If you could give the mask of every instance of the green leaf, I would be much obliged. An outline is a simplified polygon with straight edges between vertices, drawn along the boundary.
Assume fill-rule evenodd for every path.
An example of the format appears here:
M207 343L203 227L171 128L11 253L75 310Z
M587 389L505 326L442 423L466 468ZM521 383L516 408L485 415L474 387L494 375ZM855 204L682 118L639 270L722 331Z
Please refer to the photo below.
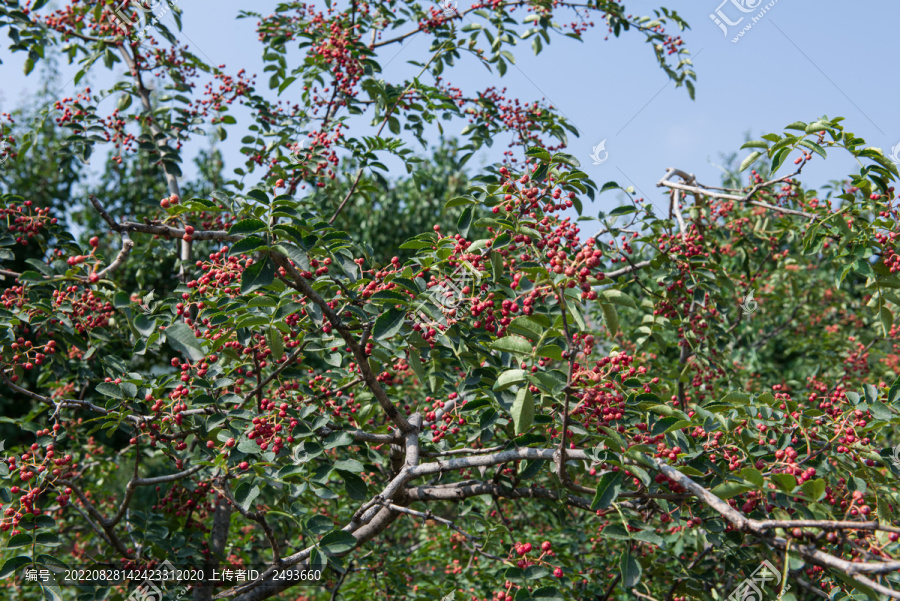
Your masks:
M828 127L828 124L820 121L819 122L815 122L808 125L805 130L806 133L813 133L822 131L826 131Z
M322 515L313 515L306 521L304 526L307 531L315 535L321 535L330 532L334 527L333 522L328 518Z
M609 215L610 217L622 215L632 214L638 211L634 205L622 205L610 211Z
M283 335L278 329L273 326L270 326L267 331L267 342L273 356L276 360L280 360L284 355L284 346Z
M750 403L750 397L742 392L734 391L730 391L720 402L723 404L734 406L738 405L742 406Z
M274 264L268 256L254 263L243 272L241 282L241 294L243 295L263 287L270 285L274 281L275 273L275 268Z
M651 530L642 530L642 531L635 533L633 537L636 540L642 541L659 547L665 547L665 541L661 537Z
M534 477L540 473L546 463L546 460L538 459L528 461L524 469L519 474L519 479L522 481L527 480Z
M96 387L96 391L106 396L107 396L119 399L123 399L125 398L123 393L119 386L113 383L101 382Z
M814 501L818 501L825 497L826 485L824 479L818 478L820 479L806 481L801 485L801 489L805 495Z
M461 236L466 237L472 223L474 211L472 206L467 206L462 212L457 222L457 227Z
M853 599L865 599L869 600L882 598L872 588L857 581L850 576L848 576L836 570L832 570L828 573L832 574L846 586L841 587L844 591L851 589L855 590L861 593L863 597L854 596ZM852 599L848 596L844 596L843 599Z
M620 559L620 573L622 586L627 589L635 586L641 579L642 569L639 563L626 549L623 552Z
M549 162L552 158L551 154L546 150L542 148L538 147L532 147L525 151L524 155L537 158L542 161Z
M538 321L532 316L520 316L513 320L507 330L512 330L534 342L540 340L548 328Z
M31 563L32 561L30 557L26 556L17 556L7 560L0 569L0 579L4 579L8 577L21 567Z
M258 486L251 484L249 480L244 480L235 490L233 496L238 505L245 511L249 511L254 501L260 495L260 489Z
M637 309L638 305L632 297L621 291L616 289L607 289L601 293L605 300L610 303L618 304L618 305Z
M620 493L624 477L622 470L612 472L612 471L604 473L598 483L595 495L590 507L592 511L609 507L616 499Z
M37 543L43 545L52 546L59 545L61 542L57 534L50 532L41 532L36 535L35 539Z
M509 335L496 340L491 344L491 348L504 352L530 355L533 350L532 344L523 338L518 336Z
M766 405L773 405L777 402L774 396L769 392L764 392L757 397L758 402L762 403Z
M257 232L266 229L266 225L263 221L253 218L242 220L236 223L229 228L228 233L234 235L243 235Z
M345 489L349 497L354 500L360 501L368 499L368 493L365 481L359 476L353 473L343 470L338 469L337 471L344 482Z
M171 347L176 351L181 353L188 357L191 361L199 361L205 357L205 353L202 348L200 341L196 337L192 329L182 322L178 322L169 326L165 330L166 340Z
M743 172L745 170L757 160L763 153L760 151L754 151L743 160L739 168L739 172Z
M883 330L883 334L887 337L890 330L893 324L893 316L892 312L888 309L886 305L883 305L880 310L880 314Z
M503 272L503 256L498 252L492 250L490 254L491 263L493 276L493 281L498 282Z
M275 246L274 249L291 259L298 268L304 271L310 271L311 267L307 253L302 250L295 245L287 242L283 242Z
M504 372L499 376L493 388L498 391L504 390L514 385L519 385L525 382L525 371L521 369L512 369Z
M7 544L7 548L13 548L30 545L32 544L32 537L30 533L19 533L10 538Z
M234 328L253 328L264 325L268 325L270 320L268 317L262 315L250 314L237 319L234 323Z
M885 421L890 421L893 415L887 405L879 401L876 401L869 403L869 409L873 416L877 419Z
M247 196L256 200L263 204L269 205L270 201L267 194L263 191L259 189L252 189L248 191Z
M246 254L262 248L268 248L264 240L257 236L249 236L233 244L229 251L229 255L236 256L234 255Z
M557 588L552 586L543 587L536 590L531 594L531 598L535 601L565 601L565 599Z
M342 460L338 460L333 464L335 469L347 471L353 473L360 473L364 471L364 465L359 461L355 459L346 459Z
M601 530L601 536L615 540L630 540L631 536L621 524L610 524Z
M729 481L721 484L713 488L711 492L722 499L727 499L749 491L754 489L754 486L741 482Z
M791 492L797 487L797 481L795 476L788 474L778 473L780 474L774 474L770 476L771 480L775 483L777 487L786 492Z
M527 431L532 425L535 413L533 396L528 387L521 387L518 392L515 400L511 409L511 414L513 418L515 433L517 435Z
M341 431L339 432L333 432L326 437L324 446L325 450L338 447L350 445L354 440L353 436L348 432Z
M689 426L690 422L682 419L676 416L666 417L659 420L654 424L651 430L651 434L654 436L683 428Z
M599 303L603 312L606 324L611 336L615 336L619 328L619 321L617 312L614 306L608 303Z
M482 407L490 405L492 403L486 398L481 398L479 399L475 399L467 402L461 407L460 411L463 412L473 411Z
M421 358L417 350L413 347L409 347L409 363L416 375L420 384L425 384L427 380L426 375L421 362Z
M523 580L534 580L542 578L548 576L550 573L549 569L543 566L537 565L533 565L525 569L523 575Z
M759 488L763 488L765 484L765 481L762 473L754 468L744 468L740 473L741 477L748 481L753 483Z
M348 532L341 530L335 530L326 535L320 540L318 545L322 552L331 557L349 552L356 546L357 541L355 537Z
M374 324L372 337L377 340L381 340L392 337L399 332L403 325L406 313L402 310L392 307L377 318Z
M140 334L145 337L149 337L152 333L156 331L156 321L151 319L145 315L141 313L134 318L133 324Z
M888 403L892 405L897 404L900 399L900 378L899 376L891 386L888 392Z
M68 566L61 560L53 556L45 554L40 554L35 557L35 562L40 564L51 568L68 569Z

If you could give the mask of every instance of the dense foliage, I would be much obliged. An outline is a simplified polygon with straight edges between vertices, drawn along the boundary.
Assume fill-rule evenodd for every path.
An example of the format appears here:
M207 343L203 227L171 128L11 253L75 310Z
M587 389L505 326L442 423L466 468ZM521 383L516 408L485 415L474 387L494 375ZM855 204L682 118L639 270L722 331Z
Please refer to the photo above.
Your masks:
M444 79L463 52L505 74L516 40L529 39L536 53L558 33L580 39L599 16L612 34L644 35L665 75L694 92L688 53L666 27L686 27L677 14L661 8L653 19L632 17L619 2L489 2L448 14L413 2L354 3L338 8L287 2L257 21L271 89L300 99L296 106L270 99L243 70L231 74L196 57L145 7L149 34L113 17L113 2L70 2L53 12L37 2L0 6L0 22L32 67L57 52L88 69L125 63L130 74L107 90L58 99L23 123L10 115L2 124L11 152L1 171L0 368L5 446L0 464L0 575L11 599L124 599L138 582L64 581L67 572L105 563L122 570L158 566L258 569L259 581L165 583L167 595L197 599L502 599L725 599L766 561L774 571L765 591L784 600L900 598L896 428L900 420L897 225L896 166L833 118L799 122L743 145L752 152L722 185L704 185L684 171L669 168L659 183L668 215L614 182L597 186L564 149L573 127L550 105L507 98L500 89L462 90ZM396 46L417 32L432 38L432 54L409 81L380 80L379 48ZM220 140L239 132L246 163L227 175L215 145L196 159L199 177L183 177L183 142L212 131ZM861 168L817 192L800 181L804 164L840 152L854 156ZM473 176L463 171L470 156L511 132L503 158ZM404 142L460 125L459 142L444 141L423 159ZM599 193L618 193L628 202L607 214L583 210ZM81 182L79 162L109 153L99 182ZM316 585L272 579L274 573L323 567ZM376 136L353 136L353 117L371 115ZM387 155L406 167L408 178L381 175ZM54 572L49 582L23 580L31 568ZM236 103L251 109L247 118L232 115ZM179 25L181 7L167 6Z

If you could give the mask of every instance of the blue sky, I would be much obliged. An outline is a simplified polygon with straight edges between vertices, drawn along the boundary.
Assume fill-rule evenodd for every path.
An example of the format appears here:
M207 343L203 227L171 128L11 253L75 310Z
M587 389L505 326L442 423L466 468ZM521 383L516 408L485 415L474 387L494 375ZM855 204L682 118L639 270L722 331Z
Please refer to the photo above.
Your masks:
M696 174L700 182L718 183L720 153L737 151L748 132L755 137L798 120L810 122L822 115L846 117L845 127L888 153L900 140L900 122L895 111L900 89L896 68L895 18L900 15L896 0L874 0L856 5L834 0L779 0L734 44L733 35L759 11L743 14L728 0L679 0L661 4L680 13L693 28L682 33L698 74L696 100L690 101L685 88L675 88L656 65L650 48L636 32L604 41L605 27L589 29L584 43L558 36L535 58L528 41L520 45L516 63L502 79L469 58L444 71L444 79L470 92L494 85L507 86L509 95L528 101L545 97L581 130L581 138L570 137L569 152L579 158L583 169L600 185L611 180L634 187L661 208L667 203L656 183L670 165ZM268 76L262 72L261 49L254 32L255 19L236 20L239 9L270 13L277 3L267 0L221 0L202 2L180 1L185 19L181 37L200 56L232 73L242 68L258 75L258 88L266 91ZM0 112L18 107L27 93L39 88L39 68L28 77L23 76L23 54L11 55L5 42L0 50ZM385 78L392 82L415 75L419 70L405 61L427 59L427 40L420 34L403 47L387 46L381 55ZM816 158L805 170L803 180L814 186L845 175L856 168L850 157L834 154L826 161ZM238 125L230 127L227 141L220 143L228 170L242 165L238 144L245 130L238 110ZM709 16L718 8L732 21L745 17L726 37ZM611 209L623 200L610 193L585 208L587 213ZM476 173L480 160L497 160L507 144L500 141L468 165ZM626 0L626 7L634 15L650 15L657 2ZM601 165L591 165L591 147L606 139L607 160ZM91 83L94 91L113 82L100 67ZM463 130L464 120L444 127L449 135ZM62 82L70 82L77 69L65 67ZM209 143L201 138L188 148L188 154ZM72 95L84 86L76 88L69 83L62 95ZM356 134L369 130L367 122L358 121ZM472 0L459 0L460 9L467 8ZM752 6L761 0L734 0ZM419 144L410 138L409 145L421 152ZM292 87L282 97L291 100Z

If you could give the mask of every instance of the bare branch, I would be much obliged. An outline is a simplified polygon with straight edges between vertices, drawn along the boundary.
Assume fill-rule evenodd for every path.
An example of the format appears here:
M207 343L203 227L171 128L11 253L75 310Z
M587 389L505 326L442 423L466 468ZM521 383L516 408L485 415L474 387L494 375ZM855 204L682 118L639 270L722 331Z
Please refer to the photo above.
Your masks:
M122 247L113 262L109 264L106 268L97 273L97 276L102 279L122 265L129 255L134 245L134 244L126 231L119 232L122 239Z
M156 223L116 222L103 208L94 195L89 196L91 203L111 229L117 232L143 233L161 236L168 238L182 238L187 233L184 229ZM191 235L194 240L213 240L225 242L238 242L243 236L230 234L226 231L220 230L196 230Z
M604 274L606 278L614 278L631 273L651 264L649 260L645 260L630 265L610 272L605 272Z
M748 193L742 196L720 192L700 185L687 185L694 182L694 176L673 168L668 168L663 178L657 183L657 187L667 187L671 189L685 191L709 197L731 200L760 207L790 215L799 216L818 221L821 217L812 213L781 207L764 202L751 199L754 194L767 186L783 182L792 178L800 173L800 169L789 175L754 185ZM685 184L670 181L672 175L677 175L689 183Z
M116 534L114 526L109 523L99 511L74 482L60 479L60 482L73 490L87 511L96 521L103 530L111 546L123 557L127 559L135 559Z

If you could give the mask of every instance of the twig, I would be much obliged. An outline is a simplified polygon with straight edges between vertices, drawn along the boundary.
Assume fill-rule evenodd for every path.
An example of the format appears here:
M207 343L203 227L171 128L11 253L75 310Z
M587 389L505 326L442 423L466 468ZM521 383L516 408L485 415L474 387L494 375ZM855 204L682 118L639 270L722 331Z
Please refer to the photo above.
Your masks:
M689 572L713 549L713 545L708 544L689 564L685 570ZM666 601L672 601L675 592L678 586L684 579L678 579L673 584L666 596Z
M122 265L129 255L134 245L134 244L126 230L121 232L119 232L122 240L122 247L114 261L101 271L97 273L97 276L102 279Z
M350 562L331 592L331 601L337 601L338 592L345 580L347 576L352 570L353 563Z
M237 509L244 517L253 521L260 525L272 549L275 565L281 565L281 556L278 543L273 532L266 519L264 513L257 511L250 511L242 507L235 499L228 485L227 477L222 479L221 484L221 491L231 505Z

